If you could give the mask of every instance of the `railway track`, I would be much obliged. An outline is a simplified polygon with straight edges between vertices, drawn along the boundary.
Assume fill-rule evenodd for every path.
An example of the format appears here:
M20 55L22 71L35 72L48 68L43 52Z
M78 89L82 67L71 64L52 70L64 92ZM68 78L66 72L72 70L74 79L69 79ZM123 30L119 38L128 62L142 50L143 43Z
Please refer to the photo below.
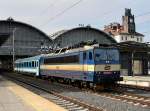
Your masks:
M57 88L57 90L54 90L54 88L51 88L49 91L48 89L48 87L41 90L46 90L47 93L47 89L49 94L50 93L51 94L55 97L49 97L51 101L52 101L57 104L71 111L74 110L75 111L93 111L102 111L105 109L101 108L97 107L97 108L91 105L87 104L84 103L86 102L81 102L76 99L73 98L75 97L67 97L60 94L60 93L64 91L64 90L69 92L70 91L78 92L79 89L81 92L81 89L68 85L60 84L55 84ZM104 97L110 99L112 99L114 101L120 101L125 103L135 105L133 106L138 106L148 108L150 108L150 98L142 96L136 95L137 94L128 93L124 91L120 90L115 90L111 92L94 92L88 89L82 89L82 92L92 93L90 94L93 95ZM48 83L49 85L48 81L33 78L33 77L24 76L21 78L25 78L32 81L38 80L39 81L38 83L43 82L47 84ZM30 83L28 82L30 81L26 81L27 82L26 84ZM37 83L33 83L33 85L37 84ZM21 79L18 77L19 81ZM20 77L21 76L23 75L19 75ZM41 85L40 83L38 86ZM18 76L18 75L16 75L14 76ZM36 86L33 87L37 87L37 85ZM39 88L41 89L41 87ZM71 108L69 109L67 108ZM72 108L72 110L71 109Z
M146 107L150 108L150 97L147 97L131 93L124 91L126 90L121 90L119 86L119 89L111 89L111 91L105 92L94 92L91 90L89 91L90 90L85 90L87 91L90 93L94 94L98 96L100 96L111 99L124 102L135 105L136 106Z
M136 107L137 105L142 107L146 107L150 108L150 98L149 98L142 96L137 95L128 93L121 93L115 92L117 93L110 93L112 94L108 93L98 93L99 96L101 96L112 99L124 102L135 105Z
M28 77L25 79L26 78L23 78L16 76L12 74L10 74L12 75L8 74L3 75L8 78L6 79L10 79L12 81L16 82L20 84L20 82L23 86L26 85L30 86L31 89L32 87L37 89L40 90L44 91L44 92L48 93L48 97L44 97L46 98L60 106L63 107L69 111L106 111L102 108L96 107L92 105L84 103L73 98L64 96L59 93L59 92L54 90L50 90L44 87L40 86L40 84L38 84L31 82L32 81L34 80L34 78ZM29 78L32 79L31 80L30 82ZM28 78L28 81L27 79Z

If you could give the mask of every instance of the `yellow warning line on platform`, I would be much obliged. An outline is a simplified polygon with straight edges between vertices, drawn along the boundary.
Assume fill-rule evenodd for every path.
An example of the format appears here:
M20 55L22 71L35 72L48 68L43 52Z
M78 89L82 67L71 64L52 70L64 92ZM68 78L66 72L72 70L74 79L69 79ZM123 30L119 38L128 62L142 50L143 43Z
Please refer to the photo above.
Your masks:
M8 89L18 96L27 104L31 106L37 111L67 111L67 110L61 107L60 107L57 105L53 103L38 95L18 85L14 85L9 87L8 88Z

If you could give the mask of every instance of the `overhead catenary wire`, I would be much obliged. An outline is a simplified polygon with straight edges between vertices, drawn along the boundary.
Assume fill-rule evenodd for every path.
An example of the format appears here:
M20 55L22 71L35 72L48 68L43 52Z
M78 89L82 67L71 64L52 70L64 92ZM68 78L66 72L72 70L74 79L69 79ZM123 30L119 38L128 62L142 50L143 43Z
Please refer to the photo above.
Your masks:
M150 12L147 12L140 14L134 17L138 18L136 17L141 17L147 15L149 15L150 13Z
M43 24L40 26L44 26L48 23L52 21L58 17L62 15L66 12L68 11L83 1L84 0L80 0L76 2L70 6L66 8L54 16L52 17Z
M62 10L58 13L52 17L50 18L45 22L41 25L40 26L42 27L46 25L50 22L56 19L65 13L69 10L76 6L77 5L84 0L78 0L78 1L74 3L68 7L63 10ZM45 11L44 9L41 14L42 14L46 13L49 9L50 7L56 5L54 4L58 2L53 2L55 3L51 3L46 9L45 7ZM134 17L136 18L141 17L147 15L149 15L150 13L150 12L147 12L140 14ZM104 13L102 14L105 16L113 12L112 10ZM130 1L126 3L132 2ZM145 33L145 32L144 31L144 33Z
M58 1L54 1L47 4L50 4L44 9L38 13L38 16L43 16L50 8L55 6ZM33 19L38 19L37 18L37 17L33 17ZM34 22L37 24L36 20Z
M55 4L59 1L55 1L51 3L47 6L49 7L47 7L42 11L41 12L39 15L42 15L46 13L51 7L55 6Z

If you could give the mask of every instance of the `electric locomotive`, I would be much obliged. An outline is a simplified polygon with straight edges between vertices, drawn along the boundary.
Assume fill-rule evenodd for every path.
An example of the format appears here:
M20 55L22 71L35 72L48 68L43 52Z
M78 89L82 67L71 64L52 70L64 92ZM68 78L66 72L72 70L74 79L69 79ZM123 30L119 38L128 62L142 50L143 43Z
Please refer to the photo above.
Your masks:
M69 83L75 83L81 85L81 86L84 85L91 87L91 86L94 87L113 84L114 83L121 80L120 73L119 53L118 49L113 47L101 47L89 46L85 46L85 47L73 49L71 50L67 50L62 53L56 54L49 56L47 56L43 58L43 62L40 66L40 73L42 76L46 76L51 78L52 79L63 81Z

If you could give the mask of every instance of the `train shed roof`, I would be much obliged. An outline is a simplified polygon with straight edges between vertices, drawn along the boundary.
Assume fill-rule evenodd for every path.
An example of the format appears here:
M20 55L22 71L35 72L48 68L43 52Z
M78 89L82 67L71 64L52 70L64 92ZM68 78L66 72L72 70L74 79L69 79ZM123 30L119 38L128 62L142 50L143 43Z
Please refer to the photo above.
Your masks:
M55 33L50 35L50 38L55 39L56 39L66 34L67 33L68 33L78 30L85 30L86 29L96 31L103 35L108 39L114 43L116 43L115 39L114 39L108 34L101 30L94 28L93 28L89 26L85 27L78 27L67 30L61 30Z

